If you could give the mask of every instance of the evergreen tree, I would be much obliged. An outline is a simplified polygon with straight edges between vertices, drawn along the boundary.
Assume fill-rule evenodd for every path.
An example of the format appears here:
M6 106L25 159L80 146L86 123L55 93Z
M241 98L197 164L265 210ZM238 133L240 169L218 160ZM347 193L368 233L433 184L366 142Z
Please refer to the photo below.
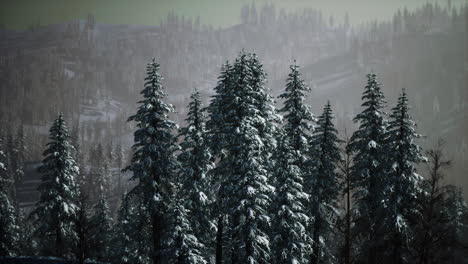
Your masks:
M364 263L375 263L378 259L382 259L377 255L382 252L383 242L382 235L383 223L383 197L386 177L385 173L386 145L386 136L387 122L384 118L383 108L385 103L383 94L381 90L380 85L377 81L377 76L373 73L367 75L368 81L362 97L363 103L362 102L363 111L354 118L354 122L359 123L359 128L352 134L350 145L350 149L354 154L353 161L353 165L351 169L351 178L352 186L355 190L354 194L356 213L356 218L355 232L362 235L362 241L360 254Z
M62 113L57 118L54 122L49 132L49 142L44 153L43 165L38 169L42 174L42 182L38 188L40 193L40 199L37 204L31 215L34 219L35 229L34 233L39 241L40 250L42 254L60 257L66 257L71 251L77 237L74 221L78 209L76 203L78 196L78 191L74 180L79 170L72 156L73 148L69 142L69 136Z
M135 196L123 194L122 201L118 213L117 223L115 229L116 239L114 245L116 259L114 263L131 264L146 264L151 262L149 257L150 239L148 233L148 227L145 215L145 210L141 210L140 207L141 201Z
M408 100L404 89L399 98L396 106L392 109L388 129L388 136L387 140L388 158L387 180L385 198L386 205L385 222L387 231L385 232L389 245L386 249L387 254L392 257L388 260L392 263L406 263L408 260L408 249L406 241L411 240L411 228L410 223L416 212L416 199L420 191L420 186L422 178L417 174L415 166L424 159L421 154L421 148L414 142L419 136L415 131L415 124L412 120L409 114Z
M285 132L294 151L296 151L300 158L298 161L299 168L304 174L305 172L304 163L307 159L308 143L314 119L309 106L305 102L305 94L310 91L302 79L299 70L299 66L295 64L290 66L291 71L288 76L285 92L278 97L284 100L284 107L278 111L285 114L284 118L286 122L284 126Z
M184 199L184 208L178 208L181 210L187 210L191 225L199 242L208 245L212 243L212 231L216 229L213 222L210 218L210 211L209 209L212 205L213 192L209 189L210 183L208 176L208 172L213 166L208 146L206 140L205 118L200 93L196 90L191 96L191 101L188 107L189 109L186 121L188 126L181 128L180 134L183 138L183 142L180 143L181 149L181 153L178 157L181 164L182 191Z
M310 238L307 234L307 227L310 220L306 213L306 204L308 200L308 196L303 189L303 179L296 161L300 157L288 141L289 137L283 136L274 159L277 160L275 173L276 185L276 190L275 199L273 203L273 210L274 214L273 221L273 229L274 263L292 263L290 264L308 263L308 255L310 251Z
M271 169L271 151L275 144L274 138L276 131L275 122L277 118L272 100L264 86L265 78L262 66L255 55L242 52L236 60L232 67L224 68L217 89L217 95L212 101L209 112L213 114L211 128L219 134L217 138L221 140L215 152L221 154L220 160L215 171L220 183L218 198L218 206L223 209L222 214L230 216L228 229L229 237L228 249L230 250L231 262L264 263L268 262L270 258L269 238L267 234L270 220L267 210L270 202L270 195L274 189L269 182L269 173ZM218 240L223 236L218 232ZM217 261L221 260L217 251ZM218 218L218 223L222 222Z
M94 208L94 213L90 221L91 227L90 235L92 248L92 256L97 260L103 262L107 262L110 258L110 248L112 236L112 221L108 204L106 199L104 193L101 193L100 197L97 203Z
M137 184L131 192L134 195L140 194L146 213L141 215L141 217L149 217L151 237L151 248L153 264L160 264L162 255L163 244L162 237L167 230L167 226L165 216L167 212L170 201L170 194L173 188L173 184L174 172L178 165L174 153L177 149L176 144L176 138L172 133L177 127L175 123L169 119L168 114L173 112L173 107L163 101L165 95L161 82L162 79L159 73L159 65L154 60L148 64L147 71L147 76L145 79L145 88L142 90L143 100L139 101L140 105L136 114L128 119L137 123L137 129L134 134L133 157L131 163L127 169L133 172L132 180L136 180Z
M17 224L17 220L15 208L11 202L8 192L9 187L12 183L12 181L8 179L6 174L7 170L5 165L6 157L2 150L2 142L0 139L0 256L12 256L16 254L17 247L20 237L19 228Z
M227 62L221 67L221 73L218 79L218 84L214 89L216 93L212 97L209 107L207 109L209 113L209 118L207 122L208 142L213 158L219 158L221 162L226 156L223 150L227 147L228 131L224 120L228 118L229 114L229 109L225 106L228 102L229 94L233 73L232 65ZM217 189L215 206L214 211L218 213L216 221L216 245L215 260L216 264L222 264L224 256L225 238L226 234L225 229L226 219L225 215L226 211L223 204L226 198L227 189L224 183L225 179L223 177L225 167L217 166L210 171L210 174L214 176L215 180L220 183Z
M17 224L18 222L19 234L18 251L20 255L27 256L31 256L37 253L37 246L36 241L32 238L33 228L32 224L25 211L26 210L19 209L18 219Z
M205 251L203 243L200 243L194 233L189 220L189 211L184 207L182 199L178 198L174 198L175 201L170 210L170 219L172 219L171 230L168 240L169 251L171 252L167 263L182 264L204 264L208 263L205 259L203 252Z
M330 261L334 257L331 251L332 244L333 222L337 217L337 200L340 192L339 177L337 168L341 158L341 153L339 147L340 141L333 123L333 115L329 101L325 106L322 115L318 118L317 127L311 139L310 145L311 147L311 155L314 168L311 181L310 192L311 218L313 219L312 228L312 235L313 243L311 261L312 264L322 263L326 260Z

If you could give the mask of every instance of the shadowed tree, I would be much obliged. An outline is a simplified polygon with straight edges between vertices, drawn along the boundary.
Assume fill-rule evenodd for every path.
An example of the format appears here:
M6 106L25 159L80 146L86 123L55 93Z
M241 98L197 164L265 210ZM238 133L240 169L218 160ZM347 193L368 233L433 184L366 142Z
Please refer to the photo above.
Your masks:
M134 134L133 157L130 165L125 169L133 172L132 180L137 181L136 185L128 194L138 196L142 201L143 205L142 209L148 211L138 215L141 217L149 217L151 237L152 259L153 264L162 264L163 234L168 231L165 217L170 203L170 194L173 188L172 183L177 166L177 161L174 153L178 148L176 144L176 137L173 133L177 126L174 122L169 119L168 114L174 111L172 105L168 104L163 101L165 96L161 82L162 78L159 72L159 65L154 59L147 67L147 75L145 79L145 86L141 93L144 98L140 101L137 113L129 118L129 121L135 121L137 128ZM144 219L140 219L141 223L145 223Z

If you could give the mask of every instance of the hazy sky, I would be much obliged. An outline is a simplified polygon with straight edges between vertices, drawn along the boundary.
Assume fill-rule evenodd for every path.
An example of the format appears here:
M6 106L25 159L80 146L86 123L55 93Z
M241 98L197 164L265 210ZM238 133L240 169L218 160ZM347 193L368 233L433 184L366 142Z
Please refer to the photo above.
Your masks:
M389 19L397 9L405 7L412 9L418 7L427 2L438 3L445 6L450 1L455 5L462 3L466 0L0 0L0 22L10 28L25 28L36 21L40 21L41 25L67 21L78 18L83 18L89 13L95 14L97 22L115 24L133 24L156 25L166 16L169 11L173 11L180 15L191 17L200 16L202 23L218 26L229 26L239 22L239 11L242 4L255 2L258 6L268 2L274 2L278 8L285 8L290 10L308 7L321 9L326 16L331 14L342 18L347 11L352 23L362 23L376 18Z

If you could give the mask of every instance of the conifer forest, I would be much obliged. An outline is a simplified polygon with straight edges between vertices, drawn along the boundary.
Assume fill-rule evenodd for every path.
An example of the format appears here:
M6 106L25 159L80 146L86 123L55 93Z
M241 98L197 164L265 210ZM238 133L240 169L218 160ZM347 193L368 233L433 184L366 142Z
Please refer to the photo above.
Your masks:
M314 0L193 1L166 2L155 0L151 8L164 7L146 23L140 23L150 6L144 1L114 1L106 12L96 4L73 3L56 22L54 0L44 0L42 8L24 9L24 2L2 4L0 15L0 264L379 264L468 264L468 2L454 0L428 1L404 0L379 9L370 0L356 1L355 7L335 5L332 13L324 1ZM16 10L26 10L23 19L7 14ZM70 10L79 6L88 13L75 15Z

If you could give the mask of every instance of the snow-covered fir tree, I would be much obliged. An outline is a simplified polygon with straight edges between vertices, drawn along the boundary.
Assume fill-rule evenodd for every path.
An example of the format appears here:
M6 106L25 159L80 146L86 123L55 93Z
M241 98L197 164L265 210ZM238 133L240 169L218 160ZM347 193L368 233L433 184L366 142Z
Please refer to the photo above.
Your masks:
M111 254L111 249L110 249L112 237L112 221L111 214L105 194L102 191L97 204L95 206L93 215L90 220L91 228L90 232L91 252L92 257L96 260L102 262L106 262L110 260Z
M187 125L181 129L179 136L184 139L180 144L181 148L181 152L178 157L181 164L180 176L182 183L182 187L181 191L183 196L184 206L188 213L188 218L198 240L207 247L213 243L213 232L216 228L211 218L210 208L213 202L213 192L210 188L211 181L208 177L208 172L212 169L214 165L212 161L207 142L207 136L205 124L205 116L200 94L197 90L191 96L191 101L188 107L189 110L186 119Z
M360 256L365 263L375 263L378 259L382 259L378 255L382 252L383 242L383 206L384 192L387 176L385 173L385 164L387 155L386 140L387 122L384 116L383 108L385 103L384 96L376 75L372 73L367 75L368 81L362 96L363 104L362 102L363 111L354 118L354 121L359 124L358 129L353 133L349 147L354 155L351 170L352 186L355 190L354 195L356 214L356 218L355 232L361 235L362 241L360 248Z
M279 98L284 99L284 107L278 111L284 114L285 123L284 128L285 132L289 139L288 141L299 156L298 162L299 169L305 174L305 169L304 164L307 159L308 143L311 131L313 130L312 124L315 119L312 114L309 107L305 102L306 93L310 91L310 90L301 78L298 65L295 63L290 66L291 71L288 76L285 92L280 95Z
M214 157L222 158L222 149L226 148L227 139L225 138L227 134L225 130L224 119L228 114L225 105L228 101L228 92L231 86L231 81L233 73L232 66L229 62L227 62L221 66L221 72L218 78L218 83L214 89L215 93L211 98L210 105L206 108L209 114L209 118L207 121L207 126L208 142L211 152Z
M318 117L316 128L310 142L311 154L310 154L313 165L313 169L310 181L310 216L313 220L311 225L313 244L312 248L311 263L315 264L326 262L331 262L335 259L332 248L333 240L332 236L334 227L333 224L338 216L338 206L337 202L340 191L339 177L337 167L341 159L341 152L339 147L340 141L338 138L338 133L333 123L333 115L329 101L324 107L322 115Z
M17 224L17 217L15 208L12 203L8 191L10 186L13 182L8 178L7 173L7 169L5 165L6 157L3 151L2 141L0 138L0 256L12 256L17 254L18 244L20 239L20 235L19 228Z
M185 202L182 198L183 196L181 191L180 194L173 198L173 203L169 212L171 223L171 232L170 232L167 240L169 253L168 256L167 263L176 264L204 264L208 263L206 259L207 255L205 254L206 250L204 244L199 242L195 233L189 220L189 211L184 206Z
M145 79L145 86L141 93L143 97L138 108L137 113L129 118L129 121L135 121L137 128L134 134L133 157L130 164L126 169L133 172L132 180L138 181L136 185L129 194L139 196L143 204L142 209L147 210L147 212L140 214L140 217L147 217L150 224L151 250L153 264L161 264L163 244L162 238L164 233L168 231L165 217L170 203L170 195L172 191L175 171L178 167L177 160L174 153L178 148L176 144L176 137L173 133L177 126L174 122L169 119L168 114L174 111L172 105L168 104L163 101L165 94L161 83L162 78L159 72L159 64L154 59L147 67L147 75Z
M385 218L386 230L385 232L388 245L385 249L391 263L408 263L408 246L407 241L411 241L411 219L414 219L416 208L416 200L419 195L422 178L417 174L416 165L424 160L421 152L421 148L414 142L421 136L415 132L415 124L409 113L410 108L405 90L403 89L402 93L398 99L397 105L393 108L391 113L388 128L387 161L388 167L386 176L387 180L385 196L386 209Z
M40 194L40 198L31 216L34 220L35 229L34 234L38 240L41 254L62 257L68 256L72 250L77 238L76 230L74 226L74 219L76 218L77 208L76 202L78 198L78 190L75 182L75 178L79 171L72 156L73 148L69 142L69 134L62 114L59 114L49 131L49 142L46 149L43 154L44 158L42 166L38 169L42 174L42 181L38 188Z
M284 135L279 144L278 148L274 157L276 161L275 169L276 189L273 205L272 242L274 255L272 259L273 263L289 263L293 264L308 263L311 243L307 228L310 220L306 213L306 208L308 200L308 195L304 192L303 187L304 181L296 160L300 158L297 151L292 148L287 135Z
M225 107L228 102L229 94L228 92L232 84L231 82L233 74L232 65L227 61L221 68L221 72L218 78L217 86L214 88L215 92L207 109L209 116L207 123L207 139L211 154L213 158L218 158L221 162L226 156L223 150L227 147L228 131L224 121L229 115L229 109ZM220 264L223 262L226 235L225 229L226 219L226 211L223 204L227 195L227 189L224 183L225 181L223 170L228 168L221 166L216 166L210 171L210 175L213 176L214 181L218 182L219 186L214 185L211 187L215 188L216 193L215 197L216 201L213 212L213 218L216 223L215 260L216 264Z
M268 210L270 202L270 197L274 189L270 184L271 152L276 143L274 139L277 128L275 122L278 118L272 100L264 86L265 78L262 67L255 54L249 54L242 52L232 66L224 68L219 82L216 96L212 101L210 112L213 116L211 128L218 133L217 138L221 140L217 148L222 155L215 172L220 182L218 198L218 203L224 214L229 216L229 222L227 230L229 238L226 244L229 253L223 257L234 263L267 263L270 258L270 243L268 235L270 220ZM222 235L218 233L218 239Z

